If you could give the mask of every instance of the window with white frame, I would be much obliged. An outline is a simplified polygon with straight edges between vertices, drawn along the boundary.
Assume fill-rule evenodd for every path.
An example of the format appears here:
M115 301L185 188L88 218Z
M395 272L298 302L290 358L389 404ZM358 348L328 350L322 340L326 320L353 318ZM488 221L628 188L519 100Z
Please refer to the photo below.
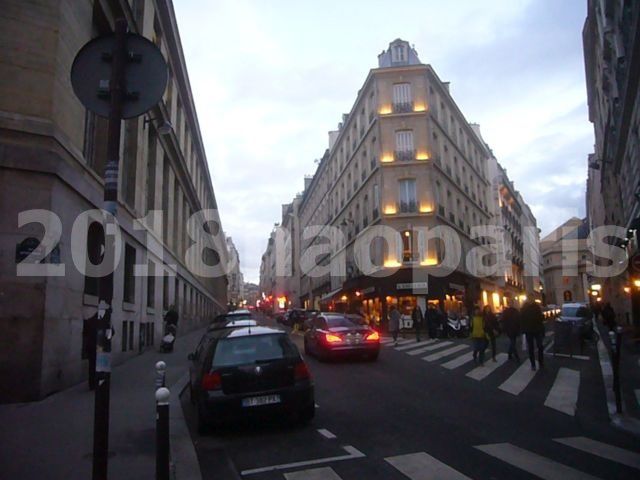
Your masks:
M411 83L398 83L393 85L393 96L394 112L406 112L412 110L412 100Z
M414 147L413 130L401 130L396 132L396 159L402 161L408 161L414 159Z
M405 45L395 45L392 49L392 62L396 63L397 62L402 62L406 61L406 51Z
M414 212L417 210L416 189L416 180L413 178L399 180L398 185L399 191L400 213L406 213Z

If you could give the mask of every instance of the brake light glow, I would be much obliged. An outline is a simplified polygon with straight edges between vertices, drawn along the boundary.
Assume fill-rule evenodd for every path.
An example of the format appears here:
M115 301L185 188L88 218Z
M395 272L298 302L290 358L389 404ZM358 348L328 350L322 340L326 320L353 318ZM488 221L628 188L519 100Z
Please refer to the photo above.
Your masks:
M338 343L342 342L342 338L339 336L332 334L328 333L326 334L325 335L325 339L327 343Z
M379 341L380 339L379 333L377 331L374 331L366 336L366 341Z
M294 379L297 381L303 380L310 379L310 373L306 364L306 363L302 362L297 364L296 363L294 370Z
M201 382L201 388L205 391L209 391L218 390L222 388L222 382L221 375L217 372L213 372L204 375Z

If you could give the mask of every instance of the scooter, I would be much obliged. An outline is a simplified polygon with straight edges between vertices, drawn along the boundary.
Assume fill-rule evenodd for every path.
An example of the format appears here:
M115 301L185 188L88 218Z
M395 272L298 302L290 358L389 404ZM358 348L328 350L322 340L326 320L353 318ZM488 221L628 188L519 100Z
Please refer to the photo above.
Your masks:
M457 317L447 317L446 329L447 337L452 338L456 337L461 338L468 336L468 318L464 317L461 318Z
M160 346L160 352L165 353L169 353L173 351L176 335L176 326L172 324L168 324L165 328L165 334L162 339Z

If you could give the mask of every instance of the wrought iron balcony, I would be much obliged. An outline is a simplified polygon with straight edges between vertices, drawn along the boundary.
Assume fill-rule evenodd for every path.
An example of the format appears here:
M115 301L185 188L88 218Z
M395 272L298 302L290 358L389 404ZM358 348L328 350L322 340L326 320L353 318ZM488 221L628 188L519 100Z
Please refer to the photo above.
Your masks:
M413 103L411 102L399 102L393 104L393 112L396 113L408 113L413 111Z
M395 151L394 153L394 157L396 161L411 161L415 160L415 150L404 150L400 151Z

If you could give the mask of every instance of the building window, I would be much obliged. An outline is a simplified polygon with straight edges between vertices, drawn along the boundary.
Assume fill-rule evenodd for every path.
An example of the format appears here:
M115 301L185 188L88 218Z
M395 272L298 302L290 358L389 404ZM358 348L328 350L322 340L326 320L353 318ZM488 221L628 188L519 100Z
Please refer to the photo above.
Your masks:
M165 272L165 274L163 277L163 308L164 310L168 310L169 304L169 281L168 272Z
M403 262L409 262L413 260L413 254L412 250L413 240L413 234L411 230L406 230L402 232L403 257Z
M135 303L135 283L134 268L136 261L136 248L127 243L125 246L124 271L124 279L123 302Z
M395 154L396 160L403 161L407 161L414 160L415 156L413 134L413 130L401 130L396 132L396 150Z
M411 86L410 83L399 83L393 85L393 109L394 113L402 113L411 112L413 109Z
M148 262L147 293L147 308L154 308L155 304L155 264L151 261Z
M392 63L406 62L406 56L405 45L395 45L392 49L391 53L392 55Z
M408 213L417 211L416 191L416 183L415 179L403 179L399 181L399 189L400 211L402 213Z
M379 188L378 184L374 184L373 189L373 207L372 218L374 219L378 217L379 215Z

